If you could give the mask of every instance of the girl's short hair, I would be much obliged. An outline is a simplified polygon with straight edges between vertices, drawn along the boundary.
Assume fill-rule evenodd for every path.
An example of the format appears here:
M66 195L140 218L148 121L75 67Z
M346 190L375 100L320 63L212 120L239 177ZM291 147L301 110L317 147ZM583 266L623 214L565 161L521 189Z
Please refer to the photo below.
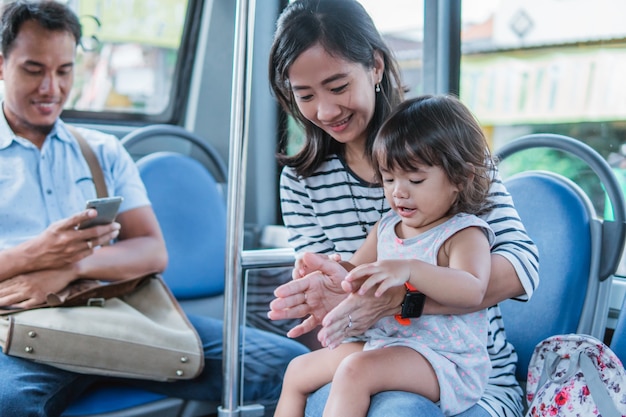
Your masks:
M469 109L456 98L449 95L425 95L402 102L390 116L380 129L373 145L374 165L379 176L381 168L391 171L397 169L405 171L415 171L417 163L441 167L453 184L459 186L460 190L458 197L448 215L453 215L457 213L483 214L488 210L489 204L487 199L492 178L493 161L483 132L478 122Z

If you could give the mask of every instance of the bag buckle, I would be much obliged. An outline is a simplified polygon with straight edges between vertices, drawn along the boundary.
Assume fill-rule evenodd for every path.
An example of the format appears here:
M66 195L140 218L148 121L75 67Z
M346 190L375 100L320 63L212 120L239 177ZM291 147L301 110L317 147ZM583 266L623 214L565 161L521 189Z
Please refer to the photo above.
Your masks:
M104 307L105 303L105 298L89 298L87 301L86 305L90 307Z

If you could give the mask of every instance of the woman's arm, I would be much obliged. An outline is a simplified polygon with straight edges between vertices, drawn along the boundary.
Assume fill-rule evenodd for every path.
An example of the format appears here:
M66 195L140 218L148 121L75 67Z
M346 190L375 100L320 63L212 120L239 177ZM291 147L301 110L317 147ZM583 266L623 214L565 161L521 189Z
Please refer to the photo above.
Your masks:
M343 265L330 259L325 255L306 252L302 255L301 264L306 265L311 272L301 278L295 279L280 286L273 292L276 297L271 303L268 317L272 320L294 319L308 317L301 324L295 327L288 333L288 337L298 337L315 329L328 312L338 305L348 296L342 288L341 284L347 272Z
M365 241L349 262L341 261L333 255L330 256L308 252L303 253L301 258L297 261L293 274L295 279L277 288L274 294L277 298L271 302L268 317L273 320L291 319L307 317L305 321L288 332L288 337L298 337L318 327L326 314L342 302L348 295L349 289L342 288L342 283L348 271L358 264L376 261L377 224L371 230Z

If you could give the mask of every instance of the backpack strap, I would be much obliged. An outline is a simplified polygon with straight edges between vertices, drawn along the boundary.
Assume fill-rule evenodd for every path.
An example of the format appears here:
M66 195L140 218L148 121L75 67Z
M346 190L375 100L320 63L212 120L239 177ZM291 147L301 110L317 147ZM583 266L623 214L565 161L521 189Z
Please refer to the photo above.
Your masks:
M579 353L579 367L583 372L587 385L599 411L603 417L621 417L622 415L617 408L613 400L608 393L606 385L603 383L598 371L591 358L585 354Z
M545 357L544 368L541 375L538 387L542 387L549 379L555 383L559 384L567 380L574 374L580 370L583 374L591 395L602 417L621 417L622 415L617 408L608 393L605 385L602 381L597 369L590 357L579 350L570 356L568 369L564 374L559 377L554 377L558 363L564 359L558 354L554 352L546 352Z
M98 160L92 148L88 144L82 135L78 131L77 129L72 126L66 125L67 128L77 141L80 147L82 153L90 169L96 190L97 197L102 198L107 197L108 193L104 179L103 172Z

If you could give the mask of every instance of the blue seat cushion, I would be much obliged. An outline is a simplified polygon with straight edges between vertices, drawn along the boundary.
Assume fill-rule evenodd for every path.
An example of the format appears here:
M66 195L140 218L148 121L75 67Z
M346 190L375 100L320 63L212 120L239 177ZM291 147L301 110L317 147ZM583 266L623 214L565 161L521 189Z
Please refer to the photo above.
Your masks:
M108 413L127 409L167 398L166 396L154 393L125 385L110 385L96 385L90 388L68 407L62 415L63 417L86 416L93 414L97 414Z

